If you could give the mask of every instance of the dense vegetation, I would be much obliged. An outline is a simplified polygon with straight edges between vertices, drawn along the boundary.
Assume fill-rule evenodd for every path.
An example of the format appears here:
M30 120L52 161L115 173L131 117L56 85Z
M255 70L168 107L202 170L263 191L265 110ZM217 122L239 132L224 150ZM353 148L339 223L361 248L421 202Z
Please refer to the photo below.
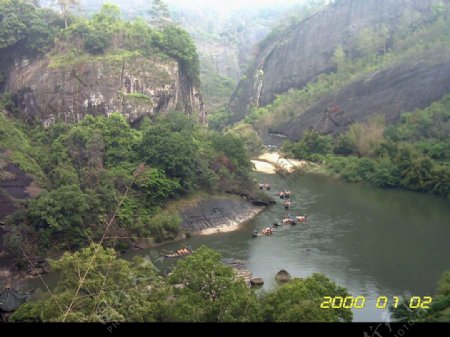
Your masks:
M304 279L295 279L277 288L273 292L265 293L258 297L253 289L249 288L242 279L237 278L232 268L223 264L218 253L204 246L199 248L190 256L179 262L167 277L162 277L149 259L137 258L131 262L117 258L113 249L107 249L97 245L92 245L75 253L65 253L61 259L52 262L52 267L61 274L61 279L51 295L47 293L38 295L35 301L22 305L14 314L11 320L18 322L56 322L65 321L110 323L127 321L144 322L262 322L295 322L318 321L326 322L351 321L353 316L350 309L327 310L325 314L319 305L323 296L348 296L346 289L338 286L320 273Z
M409 322L413 321L420 322L444 322L448 323L450 320L450 271L446 271L442 276L438 283L436 294L432 297L433 299L432 303L429 309L411 309L409 305L411 298L410 296L404 296L401 300L397 308L390 306L389 309L393 318L397 321L402 322Z
M245 120L260 132L273 128L290 120L294 117L298 117L313 103L323 96L334 92L365 75L391 67L398 64L419 62L425 60L429 62L437 62L446 58L449 53L450 37L450 4L441 3L433 6L433 15L419 25L421 13L411 12L405 12L399 21L399 25L394 31L385 25L381 25L370 28L362 29L357 37L356 47L348 51L344 50L342 46L337 46L333 54L334 72L320 75L301 89L292 89L286 93L280 95L269 105L252 109Z
M188 33L175 24L165 25L161 27L151 27L149 23L140 18L130 21L123 21L118 5L104 4L98 13L94 14L91 19L68 15L68 25L65 29L64 18L51 10L38 8L30 2L23 0L1 0L0 13L0 55L7 55L12 49L33 54L47 52L54 47L52 58L53 64L61 65L72 62L78 62L100 55L108 54L117 55L129 55L125 52L134 52L147 56L171 57L177 60L179 64L193 84L200 85L199 74L199 63L195 45Z
M117 113L110 116L87 117L77 124L57 124L45 129L39 126L28 131L29 136L0 112L0 118L5 128L0 129L0 142L2 149L9 149L9 159L28 172L39 174L41 185L45 190L35 199L29 200L25 209L14 214L9 221L13 226L13 231L6 236L7 249L13 254L18 253L19 246L24 244L33 250L31 243L38 241L38 249L33 253L41 253L51 249L72 249L85 246L89 241L101 237L106 224L121 203L109 233L113 237L152 237L157 241L176 238L180 231L180 217L172 213L161 211L167 201L185 196L199 190L205 190L212 193L231 188L242 188L247 186L251 164L242 141L230 134L222 135L206 130L190 118L175 112L154 121L145 119L139 129L132 129L123 116ZM125 248L130 240L118 240L117 248Z
M272 290L257 294L254 290L245 285L243 279L237 278L232 268L221 263L221 255L209 248L202 246L175 266L166 277L159 268L158 259L154 263L148 258L136 257L131 262L118 258L113 249L93 244L75 253L66 253L58 260L51 261L52 268L60 274L61 278L52 293L37 293L34 300L21 306L10 319L15 322L99 322L109 324L120 322L314 322L350 322L353 317L351 309L322 310L320 306L324 296L350 296L346 289L337 285L322 274L314 274L304 279L296 278ZM407 304L410 299L404 298L397 308L390 308L394 319L402 321L449 321L450 272L445 272L439 282L437 292L430 309L410 309Z
M350 126L347 131L335 139L313 131L306 132L301 140L295 143L285 143L284 148L286 154L297 158L326 163L328 169L350 181L366 181L380 187L399 187L450 197L449 137L449 122L450 100L448 96L426 109L403 114L399 123L387 127L383 120L377 117L363 123L357 123ZM345 51L341 45L336 47L333 57L336 71L321 75L301 89L292 89L288 92L279 96L270 104L264 107L252 108L243 123L251 127L261 135L271 130L276 130L277 126L298 117L323 96L337 91L350 83L367 75L399 64L417 62L426 58L429 62L437 62L448 57L450 37L450 4L438 3L432 7L432 15L421 21L419 13L406 12L399 21L399 26L393 31L386 24L360 30L355 48ZM220 113L211 121L212 127L225 128L229 117L224 113Z
M334 143L331 136L320 135L317 131L307 132L299 143L285 143L283 151L297 158L301 158L315 161L324 162L329 170L352 182L365 181L381 187L399 187L441 195L450 198L450 141L448 137L450 129L450 96L447 96L425 109L403 114L399 123L386 127L382 119L375 118L363 123L357 123L350 126L349 130L339 136Z

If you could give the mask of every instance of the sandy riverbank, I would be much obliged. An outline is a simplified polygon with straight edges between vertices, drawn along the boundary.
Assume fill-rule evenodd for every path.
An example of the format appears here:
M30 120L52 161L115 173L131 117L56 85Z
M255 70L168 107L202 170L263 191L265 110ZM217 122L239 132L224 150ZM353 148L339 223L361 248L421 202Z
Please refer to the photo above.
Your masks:
M291 173L297 169L306 167L311 164L307 161L301 160L297 160L288 158L284 158L279 152L266 152L256 158L257 159L252 160L255 166L256 171L265 173L270 174L276 174L277 170L282 172Z

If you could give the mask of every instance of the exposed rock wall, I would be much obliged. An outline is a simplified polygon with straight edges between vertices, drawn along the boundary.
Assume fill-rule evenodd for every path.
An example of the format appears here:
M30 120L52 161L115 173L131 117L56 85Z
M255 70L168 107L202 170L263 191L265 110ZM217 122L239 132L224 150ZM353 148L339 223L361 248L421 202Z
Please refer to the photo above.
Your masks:
M56 121L75 122L79 121L86 115L108 115L114 112L121 112L132 124L145 116L151 116L158 113L176 109L189 114L197 114L200 120L205 121L206 115L201 95L196 87L192 85L175 60L166 58L131 55L126 57L122 56L107 55L77 60L69 60L60 55L55 56L50 53L41 59L31 60L25 58L17 59L11 69L6 87L12 93L19 108L20 117L28 121L38 121L48 126Z
M322 11L300 22L283 33L263 50L259 54L253 66L239 85L230 102L230 108L233 114L233 122L243 119L251 106L263 106L273 101L277 94L283 93L292 88L302 88L309 82L314 80L321 74L336 70L332 57L337 46L341 45L348 56L353 54L357 45L357 37L363 28L385 25L394 30L402 23L405 14L415 17L412 13L422 13L421 20L426 20L432 12L431 5L440 1L433 0L340 0Z
M199 201L196 205L183 210L181 213L183 219L182 228L189 232L201 232L205 234L225 232L236 229L240 224L250 220L257 214L262 211L264 207L251 204L253 203L237 197L228 199L218 198L212 198Z
M285 134L292 140L299 140L307 129L314 129L326 134L335 134L345 130L349 124L365 121L371 116L383 116L387 124L397 122L402 112L406 112L425 108L435 101L439 100L446 94L450 93L450 59L448 61L436 64L430 64L425 62L400 65L371 75L350 84L337 92L324 96L307 109L304 113L277 127L275 131ZM340 110L334 113L324 109L334 104L338 104ZM279 139L280 145L283 139Z

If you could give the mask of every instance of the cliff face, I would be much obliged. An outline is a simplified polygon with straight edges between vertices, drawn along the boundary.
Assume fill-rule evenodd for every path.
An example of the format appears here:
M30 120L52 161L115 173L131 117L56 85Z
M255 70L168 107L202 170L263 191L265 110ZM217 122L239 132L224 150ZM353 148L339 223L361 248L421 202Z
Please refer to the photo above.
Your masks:
M450 93L450 60L434 64L424 62L407 65L400 65L365 77L352 83L335 93L324 96L299 116L295 117L290 121L280 125L274 131L286 135L289 139L297 141L302 138L305 131L309 129L314 129L326 134L334 134L344 131L350 124L367 120L368 116L375 115L382 115L387 123L397 122L402 112L406 112L426 108L432 103L441 99L445 94ZM336 101L341 109L337 112L329 112L323 108L332 106ZM283 138L269 139L273 143L281 144Z
M16 59L10 70L6 88L12 93L22 119L29 121L36 120L48 126L56 121L75 122L80 121L86 115L107 115L114 112L121 112L131 123L135 123L145 116L151 116L160 112L176 109L184 112L189 115L194 114L202 121L207 120L201 95L196 87L192 85L176 61L166 58L153 57L147 58L134 53L70 59L51 53L40 59L32 60L24 58Z
M245 80L241 81L230 102L230 108L233 114L233 121L240 121L245 115L251 106L263 106L273 101L276 95L285 92L291 88L302 88L309 82L315 80L321 74L336 70L332 57L337 46L341 45L348 56L353 54L357 46L357 38L362 29L366 27L375 27L379 25L386 25L391 31L395 31L400 24L405 24L406 13L411 18L414 13L421 13L424 21L431 13L431 5L440 1L432 0L341 0L287 30L260 52L253 66L248 72Z

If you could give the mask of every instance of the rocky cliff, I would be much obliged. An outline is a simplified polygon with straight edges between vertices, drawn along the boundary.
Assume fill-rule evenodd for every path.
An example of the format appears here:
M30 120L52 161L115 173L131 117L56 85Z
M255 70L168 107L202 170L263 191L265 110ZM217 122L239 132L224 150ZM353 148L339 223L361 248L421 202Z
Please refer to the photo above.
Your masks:
M196 205L182 211L182 217L183 219L182 228L188 232L200 232L203 234L209 234L225 232L235 230L239 225L248 221L263 210L264 206L254 206L251 202L234 197L228 199L220 198L211 198L207 200L201 200Z
M382 115L387 123L397 122L402 112L412 111L416 109L424 109L432 103L441 99L445 94L450 93L450 60L433 64L423 62L400 65L364 77L351 83L340 90L322 97L299 116L294 117L293 119L278 126L273 131L286 135L290 139L296 141L302 138L304 132L309 129L314 129L326 134L336 134L343 131L352 123L365 121L370 115ZM332 106L335 102L339 103L339 113L328 112L325 107ZM271 139L272 143L281 144L283 139L279 137L278 141Z
M49 125L57 121L74 122L80 121L85 115L107 115L113 112L120 112L132 123L137 122L145 116L151 116L160 112L177 109L189 115L196 114L203 123L207 118L199 89L193 86L175 60L156 56L144 57L136 53L126 52L97 56L73 57L54 51L39 59L17 58L11 67L5 88L12 93L22 119L41 122L45 125Z
M363 28L384 25L388 27L390 31L396 31L400 25L420 25L421 21L426 21L432 14L432 5L440 1L434 0L341 0L334 3L324 10L303 20L282 33L260 52L254 64L231 98L230 107L235 122L241 120L252 106L263 106L273 101L277 94L283 93L292 88L302 88L308 83L317 79L319 75L329 73L337 69L332 55L338 46L342 46L346 55L353 56L357 47L357 38ZM402 97L401 103L391 105L396 111L418 107L413 102L417 99L416 95L424 96L423 100L428 102L437 98L442 92L437 93L425 86L436 69L432 65L427 71L425 66L412 65L411 67L397 68L395 74L397 78L409 77L406 72L420 68L422 73L426 73L427 80L421 84L420 78L415 80L415 85L425 88L419 92L413 90ZM359 90L377 92L377 85L372 85L363 90L366 82L362 81L357 84L363 87ZM383 90L377 93L381 97L383 91L391 90L400 84L381 86ZM449 78L441 74L440 83L448 82ZM378 97L372 96L365 101L374 103ZM357 96L350 97L345 96L349 99L357 100ZM386 103L382 110L389 110ZM324 108L315 108L322 113ZM371 106L369 110L375 110L375 106ZM416 20L413 22L405 22L405 20ZM292 132L286 129L281 131Z

